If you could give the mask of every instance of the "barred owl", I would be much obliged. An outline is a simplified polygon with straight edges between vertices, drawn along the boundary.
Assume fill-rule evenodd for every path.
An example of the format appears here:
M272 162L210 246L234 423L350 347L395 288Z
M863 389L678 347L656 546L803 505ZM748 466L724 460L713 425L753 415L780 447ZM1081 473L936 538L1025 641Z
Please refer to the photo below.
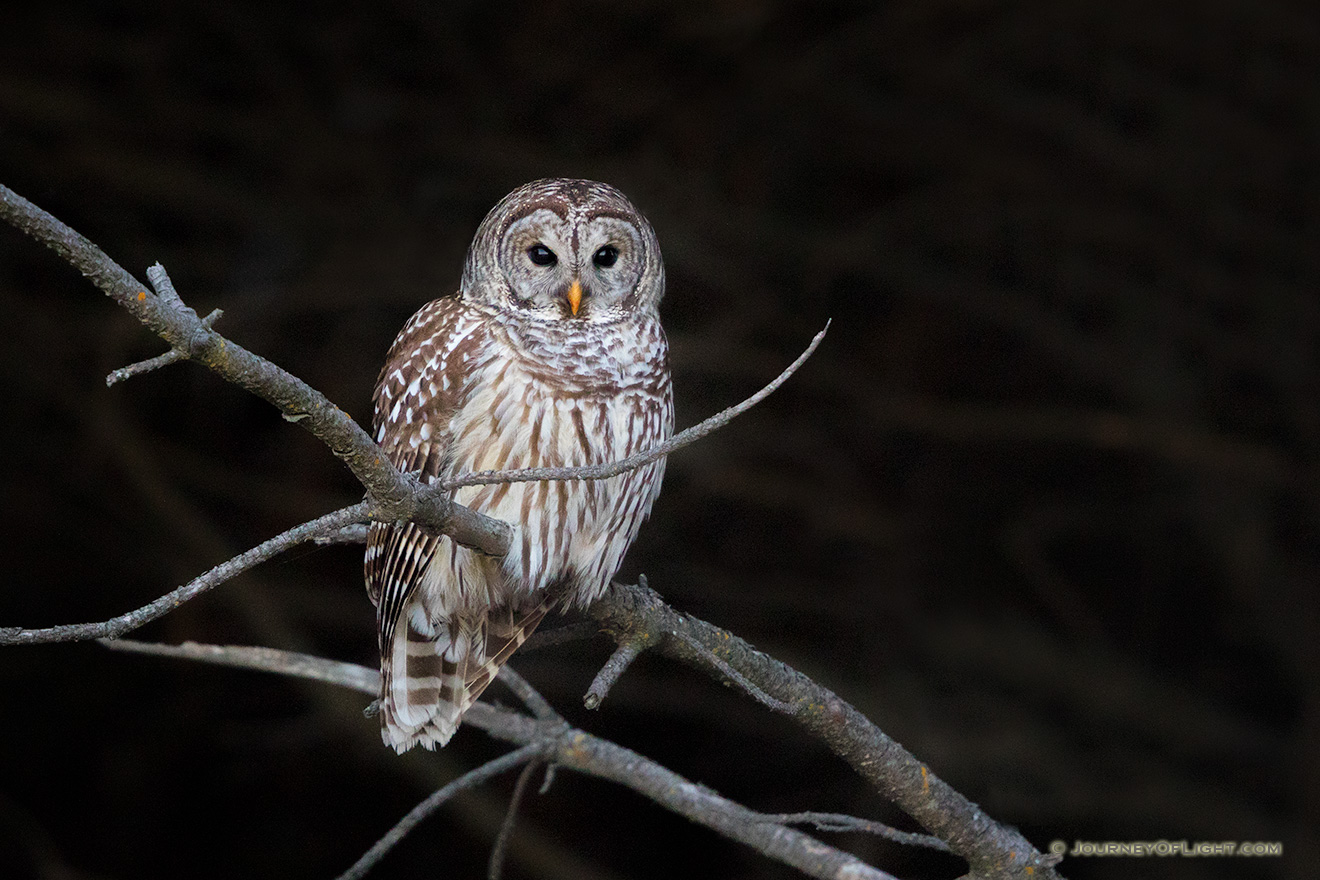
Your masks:
M657 312L664 289L663 264L653 228L619 191L602 183L551 178L526 184L499 201L482 222L467 253L459 291L422 307L405 325L390 350L373 398L376 439L398 467L430 483L479 470L605 464L649 448L671 436L673 413L667 342ZM664 460L606 480L507 483L460 488L455 501L513 526L512 550L503 558L490 557L406 524L372 524L364 560L368 593L376 606L382 677L380 712L384 742L401 752L419 743L430 750L449 741L466 710L552 607L584 606L603 594L659 493Z

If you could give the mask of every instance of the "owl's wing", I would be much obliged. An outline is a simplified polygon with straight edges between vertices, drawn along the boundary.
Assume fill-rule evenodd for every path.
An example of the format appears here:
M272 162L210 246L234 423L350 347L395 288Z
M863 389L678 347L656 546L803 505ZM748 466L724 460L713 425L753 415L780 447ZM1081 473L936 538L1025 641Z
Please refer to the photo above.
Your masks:
M376 439L400 471L417 474L425 483L437 481L444 472L450 439L450 423L465 394L467 366L471 360L464 349L473 342L473 318L458 298L443 298L426 305L409 320L393 344L375 389L373 419ZM378 611L378 634L385 655L400 617L429 566L439 539L428 535L414 525L374 523L369 527L365 564L367 590Z

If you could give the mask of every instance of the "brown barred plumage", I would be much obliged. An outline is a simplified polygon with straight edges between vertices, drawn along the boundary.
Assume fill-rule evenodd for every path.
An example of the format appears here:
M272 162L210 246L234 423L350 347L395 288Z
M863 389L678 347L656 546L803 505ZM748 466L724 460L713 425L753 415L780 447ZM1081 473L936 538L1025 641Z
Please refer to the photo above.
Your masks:
M459 293L424 305L406 324L390 351L375 392L374 422L378 441L398 466L431 482L473 471L607 463L651 447L672 433L673 415L667 344L656 310L665 286L660 252L650 225L616 189L589 181L545 180L525 185L502 200L480 225L467 257ZM456 501L515 526L514 546L504 559L492 559L410 526L375 524L370 528L365 564L368 593L377 607L382 667L381 718L384 741L401 752L419 743L430 749L449 741L463 714L553 606L586 605L604 592L658 494L664 468L663 461L605 480L509 483L461 488Z

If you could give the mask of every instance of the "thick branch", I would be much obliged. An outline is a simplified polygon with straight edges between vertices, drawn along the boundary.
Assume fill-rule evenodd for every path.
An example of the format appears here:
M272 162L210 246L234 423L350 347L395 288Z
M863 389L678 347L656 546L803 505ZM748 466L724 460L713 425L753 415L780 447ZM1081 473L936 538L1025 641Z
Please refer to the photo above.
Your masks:
M179 357L200 362L225 379L274 404L286 418L307 429L343 460L374 501L371 518L386 521L412 521L430 530L447 534L459 542L495 556L506 553L512 530L507 525L451 503L446 495L423 486L416 478L400 473L356 422L316 390L279 367L215 332L174 293L162 271L153 266L152 274L164 278L153 293L86 238L8 188L0 184L0 217L56 251L94 284L164 340Z
M801 673L759 651L731 633L668 607L653 590L616 584L587 612L624 644L647 638L656 650L721 677L725 666L737 672L742 684L751 683L852 766L864 778L970 864L972 878L1057 878L1052 859L1040 853L1015 830L999 825L878 728L850 704Z

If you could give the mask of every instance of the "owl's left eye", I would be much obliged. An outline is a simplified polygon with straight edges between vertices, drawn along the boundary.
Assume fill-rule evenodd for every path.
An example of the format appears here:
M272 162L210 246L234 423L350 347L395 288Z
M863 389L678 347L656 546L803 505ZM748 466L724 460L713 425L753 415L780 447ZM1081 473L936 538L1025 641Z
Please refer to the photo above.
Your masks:
M619 255L618 249L611 245L607 245L598 249L593 256L592 259L594 265L601 268L608 268L613 266L616 262Z

